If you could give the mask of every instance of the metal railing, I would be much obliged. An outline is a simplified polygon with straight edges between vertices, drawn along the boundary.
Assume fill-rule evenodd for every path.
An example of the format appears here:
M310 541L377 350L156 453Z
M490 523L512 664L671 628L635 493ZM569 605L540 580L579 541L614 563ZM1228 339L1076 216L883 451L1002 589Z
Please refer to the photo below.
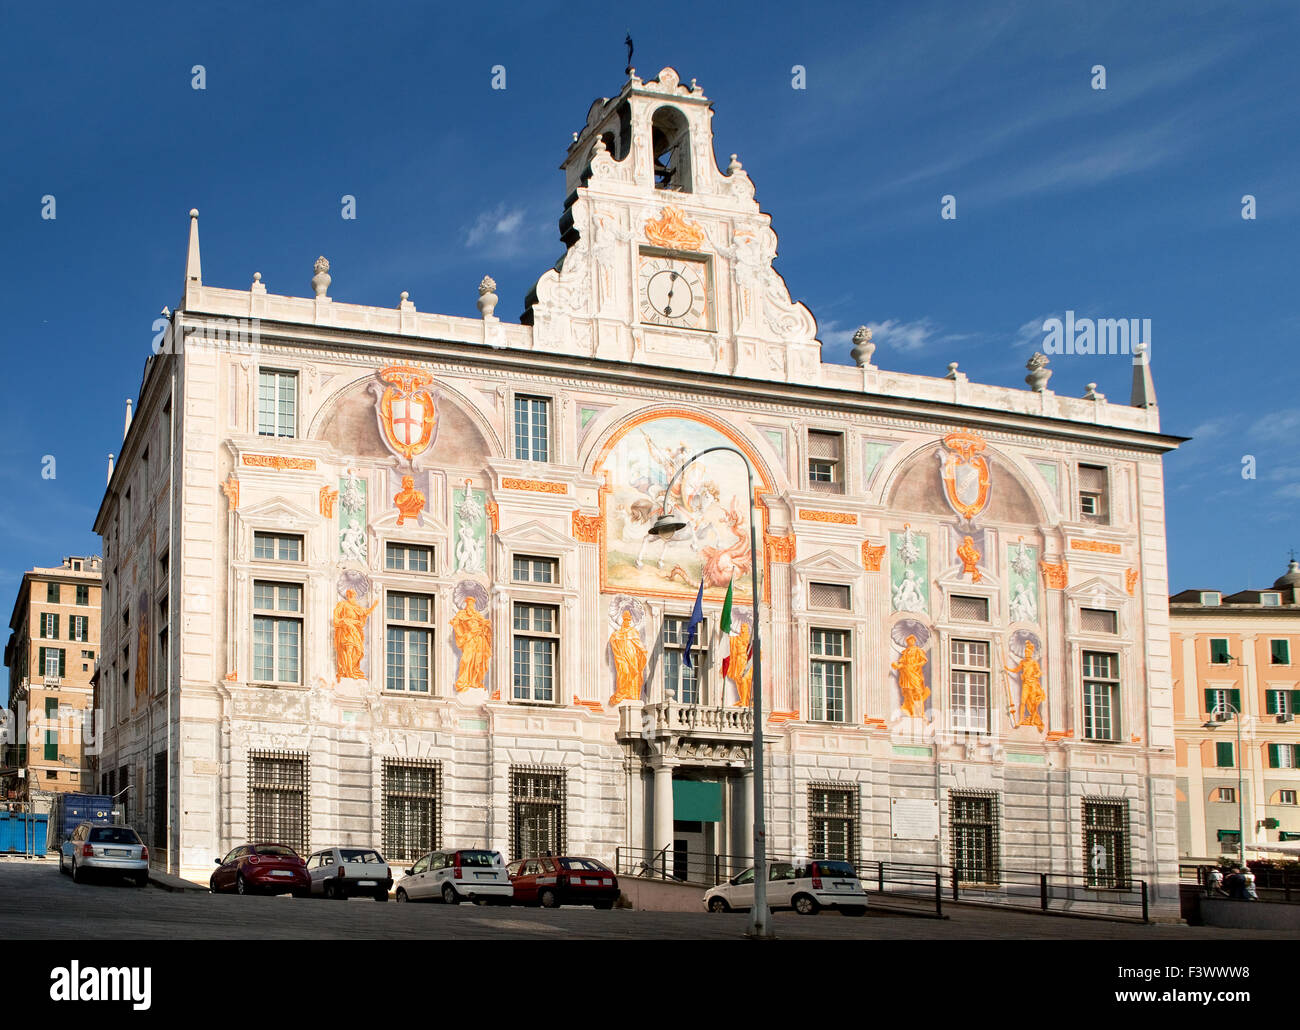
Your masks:
M1260 901L1279 901L1285 903L1300 903L1300 866L1275 867L1260 865L1249 866L1254 875L1256 892ZM1209 878L1211 870L1218 868L1222 871L1223 867L1212 864L1179 864L1180 881L1187 883L1195 883L1206 895L1211 893ZM1218 896L1227 896L1221 889Z
M632 876L706 887L710 887L728 880L753 865L752 857L745 856L679 851L669 845L657 851L624 847L615 848L615 872L621 876Z

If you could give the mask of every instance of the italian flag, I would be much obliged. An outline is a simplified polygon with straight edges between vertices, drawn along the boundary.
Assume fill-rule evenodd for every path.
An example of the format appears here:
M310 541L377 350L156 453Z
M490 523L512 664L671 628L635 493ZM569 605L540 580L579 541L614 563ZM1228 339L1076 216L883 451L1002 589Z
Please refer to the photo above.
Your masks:
M723 637L730 637L733 632L732 614L733 600L733 584L729 582L720 620L720 630ZM729 645L725 650L725 656L722 661L721 670L724 679L728 678L731 658ZM752 659L753 646L752 635L746 657L746 667Z

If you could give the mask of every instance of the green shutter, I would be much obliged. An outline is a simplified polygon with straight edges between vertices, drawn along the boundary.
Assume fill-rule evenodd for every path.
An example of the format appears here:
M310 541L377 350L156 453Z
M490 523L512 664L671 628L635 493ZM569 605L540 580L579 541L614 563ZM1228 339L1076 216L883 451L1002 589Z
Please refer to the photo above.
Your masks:
M59 661L59 673L60 679L66 675L66 653L65 649L58 649Z
M1289 641L1285 639L1274 639L1270 641L1272 663L1280 665L1290 665L1289 648Z
M1288 692L1289 694L1289 712L1292 714L1300 714L1300 690L1292 690Z
M46 730L44 748L44 760L49 761L58 761L58 733L56 728L55 730ZM47 722L57 720L58 710L58 700L54 698L47 698L45 704L45 713Z
M1279 745L1275 744L1268 744L1268 759L1270 768L1280 768Z
M1215 691L1209 689L1204 690L1205 706L1205 710L1207 714L1213 714L1216 709Z
M1240 689L1231 689L1229 692L1229 700L1234 709L1239 713L1241 712L1241 693Z
M1230 742L1216 742L1216 763L1219 768L1228 768L1233 766L1233 744Z
M39 650L39 668L38 677L44 678L45 672L46 648L42 647Z
M1211 663L1216 664L1227 664L1229 655L1228 648L1228 642L1226 638L1211 638L1210 643Z
M1266 714L1273 715L1279 714L1278 710L1279 692L1272 690L1266 690Z

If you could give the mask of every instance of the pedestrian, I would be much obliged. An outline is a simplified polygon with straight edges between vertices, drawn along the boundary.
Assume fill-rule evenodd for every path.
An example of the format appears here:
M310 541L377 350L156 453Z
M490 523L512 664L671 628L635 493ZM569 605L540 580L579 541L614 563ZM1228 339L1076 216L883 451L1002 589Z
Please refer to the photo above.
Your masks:
M1233 865L1224 881L1224 886L1229 897L1238 900L1245 900L1245 880L1239 867Z
M1217 867L1213 867L1209 871L1206 877L1206 891L1208 895L1215 896L1220 896L1224 895L1223 886L1224 877L1222 871Z
M1255 884L1255 874L1247 867L1243 874L1243 878L1244 884L1243 889L1244 899L1251 901L1258 901L1258 897Z

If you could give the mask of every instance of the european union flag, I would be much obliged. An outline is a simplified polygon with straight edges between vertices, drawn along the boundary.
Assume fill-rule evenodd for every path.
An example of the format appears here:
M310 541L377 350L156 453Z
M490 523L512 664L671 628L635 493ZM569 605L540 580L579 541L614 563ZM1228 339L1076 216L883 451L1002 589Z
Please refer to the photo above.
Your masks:
M701 581L694 607L687 626L687 638L685 646L684 663L689 667L693 667L691 655L697 632L703 620L702 600L703 596L703 581Z

